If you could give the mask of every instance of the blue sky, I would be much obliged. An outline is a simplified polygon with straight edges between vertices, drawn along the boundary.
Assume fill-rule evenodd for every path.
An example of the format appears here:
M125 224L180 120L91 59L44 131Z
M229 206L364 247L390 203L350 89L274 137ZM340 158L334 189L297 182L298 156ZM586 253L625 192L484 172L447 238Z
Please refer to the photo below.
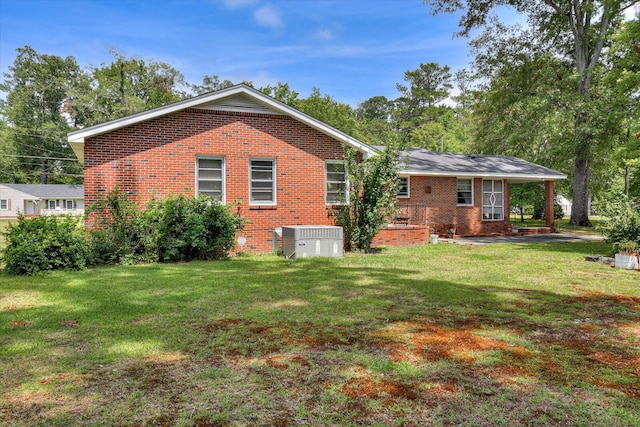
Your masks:
M451 37L457 29L458 16L448 15L433 16L421 0L335 0L331 1L317 0L56 0L0 0L0 71L5 72L14 61L16 48L29 45L39 53L75 57L81 67L98 66L113 60L108 49L113 48L125 55L166 62L182 72L188 82L200 84L204 75L214 75L236 82L251 80L257 87L284 82L306 97L314 86L340 101L354 105L376 95L397 98L396 83L402 82L404 71L417 69L420 63L437 62L456 70L469 65L467 39Z

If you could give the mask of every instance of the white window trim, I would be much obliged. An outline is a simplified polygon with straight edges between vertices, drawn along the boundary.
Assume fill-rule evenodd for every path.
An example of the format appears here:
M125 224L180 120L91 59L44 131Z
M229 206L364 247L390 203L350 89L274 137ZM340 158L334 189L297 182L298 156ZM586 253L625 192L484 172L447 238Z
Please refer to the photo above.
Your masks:
M505 221L505 217L504 210L505 206L504 203L504 199L505 185L504 180L496 179L487 179L483 180L482 189L482 204L481 209L482 221ZM485 207L491 208L493 214L494 208L495 210L495 205L484 205L484 194L497 194L494 190L494 182L502 182L502 191L500 192L501 198L501 206L499 206L501 209L502 218L497 219L495 218L484 218L484 211ZM492 182L492 188L490 193L486 193L484 190L484 182Z
M75 207L75 202L72 200L64 200L64 209L67 210L73 210ZM71 203L71 207L69 208L68 204Z
M325 160L325 204L329 206L348 205L349 197L349 192L348 175L346 166L346 162L342 160ZM329 201L329 197L328 186L330 183L328 179L328 164L341 164L344 166L344 170L345 178L344 182L339 182L345 184L345 191L344 198L345 200L341 202ZM335 180L331 182L336 182Z
M226 201L226 160L224 156L196 156L196 160L195 167L196 171L195 184L195 196L199 198L200 192L199 185L200 179L199 174L200 170L199 165L199 160L202 159L221 160L221 174L222 178L221 191L221 197L220 202L225 205Z
M456 198L457 206L474 206L474 201L475 203L474 196L474 178L457 178L456 181ZM458 203L458 182L461 180L470 181L471 185L471 203Z
M398 180L402 179L406 179L407 180L407 184L406 189L407 187L407 191L406 195L399 195L396 191L396 197L399 198L410 198L410 177L406 176L408 177L398 177Z
M277 163L275 158L263 158L258 157L254 158L250 158L248 168L249 192L249 206L277 206L277 178L276 180ZM252 161L270 161L272 164L272 187L273 201L253 201L252 198L252 170Z
M0 210L9 210L9 200L7 199L0 199ZM2 207L2 202L4 202L4 206L6 207Z

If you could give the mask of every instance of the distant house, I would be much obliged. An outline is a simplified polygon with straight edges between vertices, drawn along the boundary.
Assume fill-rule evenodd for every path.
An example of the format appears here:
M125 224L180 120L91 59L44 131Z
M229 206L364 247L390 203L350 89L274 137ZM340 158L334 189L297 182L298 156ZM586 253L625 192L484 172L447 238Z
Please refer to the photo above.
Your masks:
M560 195L556 195L556 201L561 207L564 215L566 216L570 216L572 212L572 202L562 195L558 194Z
M19 213L26 215L77 214L84 214L84 187L80 185L48 184L0 184L0 218L16 218Z
M307 225L334 225L334 208L340 205L348 186L344 159L346 146L357 150L363 158L378 155L379 150L246 85L238 85L229 88L69 133L68 140L76 155L84 164L85 205L93 204L117 186L128 195L129 200L144 204L153 197L171 194L206 195L234 206L234 212L249 220L243 233L244 251L271 252L278 229L284 226ZM379 234L374 243L378 245L397 245L428 242L430 232L457 228L457 234L505 234L510 232L509 213L509 182L545 181L548 201L553 209L553 180L567 178L562 174L519 159L494 156L469 156L432 152L416 149L404 153L401 162L398 196L401 209L392 225Z

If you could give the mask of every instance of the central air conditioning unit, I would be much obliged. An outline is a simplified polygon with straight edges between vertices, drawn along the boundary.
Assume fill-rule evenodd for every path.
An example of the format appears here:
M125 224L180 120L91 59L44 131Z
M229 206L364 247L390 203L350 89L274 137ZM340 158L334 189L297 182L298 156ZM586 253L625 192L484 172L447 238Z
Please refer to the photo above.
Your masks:
M302 258L322 256L339 258L343 256L343 231L342 227L332 226L282 226L282 247L284 256L288 258Z

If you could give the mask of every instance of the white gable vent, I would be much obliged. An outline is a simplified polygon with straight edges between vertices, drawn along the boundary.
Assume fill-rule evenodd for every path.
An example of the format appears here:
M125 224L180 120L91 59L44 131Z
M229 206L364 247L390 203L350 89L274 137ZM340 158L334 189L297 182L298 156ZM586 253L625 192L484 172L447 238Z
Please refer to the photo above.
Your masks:
M282 245L284 256L288 258L301 258L322 256L339 258L343 256L343 231L342 227L332 226L291 226L287 227L282 227Z

